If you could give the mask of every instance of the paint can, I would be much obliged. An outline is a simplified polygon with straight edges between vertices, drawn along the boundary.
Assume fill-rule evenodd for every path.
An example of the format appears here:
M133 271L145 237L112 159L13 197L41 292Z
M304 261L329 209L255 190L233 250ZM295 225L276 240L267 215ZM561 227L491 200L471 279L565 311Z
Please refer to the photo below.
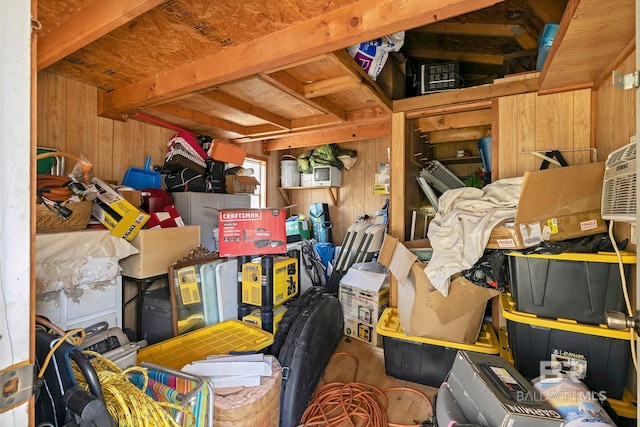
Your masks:
M291 155L285 155L281 157L280 167L281 169L281 187L296 187L300 186L300 173L297 167L297 161L295 157Z

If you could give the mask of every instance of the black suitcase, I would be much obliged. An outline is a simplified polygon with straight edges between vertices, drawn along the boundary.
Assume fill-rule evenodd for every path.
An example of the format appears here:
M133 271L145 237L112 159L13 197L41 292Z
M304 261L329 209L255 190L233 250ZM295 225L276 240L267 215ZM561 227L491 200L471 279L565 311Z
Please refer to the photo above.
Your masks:
M270 349L270 353L278 358L283 370L280 417L280 427L296 427L308 405L319 380L343 335L344 323L342 307L338 299L318 285L310 288L295 301L288 304L288 310L283 319Z

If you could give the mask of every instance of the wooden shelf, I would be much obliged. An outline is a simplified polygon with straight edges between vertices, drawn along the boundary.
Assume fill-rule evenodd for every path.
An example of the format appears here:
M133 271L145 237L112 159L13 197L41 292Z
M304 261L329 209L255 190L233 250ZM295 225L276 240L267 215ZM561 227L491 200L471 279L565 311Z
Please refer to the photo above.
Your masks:
M289 194L289 190L305 190L322 189L326 189L327 192L332 202L332 205L338 207L339 189L341 187L329 186L299 186L297 187L278 187L279 192L287 205L291 205Z
M443 164L463 164L482 163L482 159L481 156L462 156L464 157L459 157L447 158L437 159Z

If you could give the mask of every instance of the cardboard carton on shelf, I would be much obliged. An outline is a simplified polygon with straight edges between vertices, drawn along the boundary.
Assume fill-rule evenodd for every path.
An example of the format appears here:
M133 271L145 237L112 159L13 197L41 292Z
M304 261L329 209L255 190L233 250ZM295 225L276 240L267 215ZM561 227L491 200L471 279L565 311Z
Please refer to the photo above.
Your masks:
M524 173L517 211L513 220L505 220L493 229L487 247L491 249L522 249L534 246L544 241L559 241L606 232L607 228L600 212L603 176L605 166L604 162L550 169Z
M259 181L253 176L229 175L225 175L226 192L229 194L253 194L255 191L257 185L260 185Z
M421 241L403 243L393 236L386 235L378 259L381 264L387 266L398 282L398 312L401 325L407 335L471 344L475 343L481 328L487 301L500 294L497 290L477 286L460 275L451 280L448 297L444 296L432 286L424 271L426 264L418 260L417 254L405 245L425 247L425 243Z
M167 273L170 265L188 255L191 250L197 248L200 244L200 226L192 226L159 228L141 230L130 243L137 249L141 252L127 257L119 261L123 276L140 279L158 276Z

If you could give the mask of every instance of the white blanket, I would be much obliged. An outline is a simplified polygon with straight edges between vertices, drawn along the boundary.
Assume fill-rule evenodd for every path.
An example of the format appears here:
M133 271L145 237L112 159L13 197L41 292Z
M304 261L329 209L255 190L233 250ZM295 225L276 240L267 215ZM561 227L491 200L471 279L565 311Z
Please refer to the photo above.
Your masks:
M428 237L433 250L432 258L424 270L433 286L441 292L444 296L448 296L449 280L451 275L472 267L484 253L492 229L502 220L515 217L523 177L516 177L499 180L480 189L469 187L448 190L440 197L438 211L429 225Z

